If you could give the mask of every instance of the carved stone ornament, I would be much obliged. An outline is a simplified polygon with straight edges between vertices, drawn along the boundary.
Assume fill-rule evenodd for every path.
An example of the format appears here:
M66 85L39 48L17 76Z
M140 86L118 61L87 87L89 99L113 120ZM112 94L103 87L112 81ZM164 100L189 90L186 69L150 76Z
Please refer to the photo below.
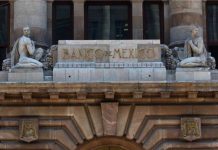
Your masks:
M19 136L20 140L28 143L38 140L38 119L23 119L20 121L19 128Z
M188 117L186 118L181 118L181 132L182 138L188 141L193 141L197 139L201 138L201 119L199 118L194 118Z

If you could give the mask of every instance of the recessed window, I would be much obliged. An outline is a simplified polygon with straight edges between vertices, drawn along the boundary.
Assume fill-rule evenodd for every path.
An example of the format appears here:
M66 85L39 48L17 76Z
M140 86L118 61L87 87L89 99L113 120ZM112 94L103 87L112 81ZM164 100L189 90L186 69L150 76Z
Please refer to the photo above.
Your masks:
M160 2L149 2L145 1L143 5L143 16L144 34L144 39L161 39L162 42L163 40L163 20L163 4Z
M53 40L53 44L57 44L58 42L58 40L72 40L73 38L73 3L69 1L55 1L53 4L53 31L52 36Z
M85 38L90 40L99 39L97 40L104 39L131 39L132 37L131 12L131 4L128 2L86 2L85 7L85 23L86 27L85 28Z
M209 2L211 1L207 2L207 20L206 18L207 22L207 41L208 51L211 52L212 56L216 58L217 61L218 57L218 50L217 52L218 48L218 2L211 2L213 1ZM217 64L218 66L218 61Z
M2 67L2 62L6 57L7 50L9 49L10 38L9 37L10 25L9 20L10 14L9 16L10 12L10 9L9 2L0 2L0 71Z

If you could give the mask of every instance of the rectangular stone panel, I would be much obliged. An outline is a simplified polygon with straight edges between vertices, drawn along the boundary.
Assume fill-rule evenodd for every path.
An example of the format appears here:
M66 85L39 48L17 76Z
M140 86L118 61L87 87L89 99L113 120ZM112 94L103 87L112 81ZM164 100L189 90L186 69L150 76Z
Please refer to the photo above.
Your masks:
M210 81L211 79L211 72L206 68L177 68L176 73L176 81Z
M134 63L143 62L151 62L160 61L161 59L160 41L158 40L84 40L78 40L74 41L59 41L58 50L58 62L84 62L107 63L117 63L126 62L130 63L130 62Z
M108 136L116 135L117 126L117 122L118 108L118 103L102 103L101 105L102 117L103 123L104 135L110 135Z
M44 81L44 76L42 68L30 68L28 69L12 69L8 74L8 81L15 82L37 82Z

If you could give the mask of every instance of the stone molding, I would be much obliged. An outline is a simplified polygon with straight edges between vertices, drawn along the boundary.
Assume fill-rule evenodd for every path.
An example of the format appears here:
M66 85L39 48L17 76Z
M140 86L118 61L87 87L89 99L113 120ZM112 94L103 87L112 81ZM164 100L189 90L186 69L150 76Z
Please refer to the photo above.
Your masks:
M60 62L55 65L55 68L163 68L164 66L162 62L153 62L137 63L72 63L68 62L70 63L63 62L63 63Z
M186 103L202 103L207 104L218 102L217 96L218 90L218 83L215 82L211 83L206 82L192 83L166 83L162 82L152 83L145 83L141 82L137 83L128 82L124 83L72 83L52 83L47 82L43 83L31 83L27 84L17 83L4 83L0 84L1 102L2 105L22 105L41 104L45 105L58 104L82 104L86 103L93 104L97 104L106 100L111 100L114 102L118 102L122 104L129 103L152 104L157 102L162 104L169 103L181 104Z

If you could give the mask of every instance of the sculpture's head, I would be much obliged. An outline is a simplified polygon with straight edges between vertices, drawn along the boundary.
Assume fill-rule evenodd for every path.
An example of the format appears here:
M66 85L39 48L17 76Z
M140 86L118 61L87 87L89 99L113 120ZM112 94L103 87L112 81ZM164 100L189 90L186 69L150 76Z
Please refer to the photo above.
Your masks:
M23 28L23 35L29 37L30 37L30 28L27 26Z
M191 34L193 38L199 37L200 36L200 32L199 28L195 26L194 28L193 26L192 33Z

